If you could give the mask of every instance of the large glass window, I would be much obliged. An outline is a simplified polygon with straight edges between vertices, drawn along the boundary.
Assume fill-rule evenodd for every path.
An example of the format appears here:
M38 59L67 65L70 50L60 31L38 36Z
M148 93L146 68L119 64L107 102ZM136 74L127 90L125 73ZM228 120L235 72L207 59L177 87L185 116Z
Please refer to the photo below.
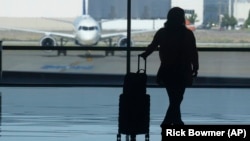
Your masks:
M131 55L127 56L125 48L127 45L127 2L126 0L111 0L107 1L99 0L91 0L87 1L79 0L72 2L69 0L51 0L49 4L41 0L35 2L27 0L3 0L0 7L1 29L0 37L6 50L3 51L2 67L3 71L24 71L65 73L102 74L125 74L127 66L127 57L130 57L131 71L136 71L137 67L137 55L143 51L131 51ZM156 31L161 28L166 20L167 13L170 8L176 6L182 7L186 13L186 26L194 32L199 50L206 48L214 48L218 49L223 48L250 48L249 19L249 10L250 2L246 0L186 0L131 0L131 47L146 47L151 41ZM240 77L249 77L249 51L237 52L233 52L199 51L200 55L200 69L199 76ZM115 47L125 50L70 50L60 52L56 50L8 50L8 46L16 46L25 47L29 46L36 47L79 47L79 49L86 47ZM153 55L148 58L148 71L149 75L155 75L159 64L159 60L157 50ZM78 30L84 27L95 27L101 30L88 30L88 33L84 34L83 30ZM89 16L81 16L85 14ZM74 32L75 30L80 32Z

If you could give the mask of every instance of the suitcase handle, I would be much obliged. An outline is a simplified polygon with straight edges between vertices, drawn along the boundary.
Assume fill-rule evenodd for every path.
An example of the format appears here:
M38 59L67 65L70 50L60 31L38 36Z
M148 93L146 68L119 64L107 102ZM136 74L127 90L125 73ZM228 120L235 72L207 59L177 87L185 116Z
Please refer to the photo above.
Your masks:
M146 73L146 66L147 62L146 64L146 58L145 60L143 59L145 64L144 65L144 69L140 69L140 64L141 66L140 62L140 58L142 58L139 54L138 57L138 69L137 69L139 74L140 70L144 70L144 73Z

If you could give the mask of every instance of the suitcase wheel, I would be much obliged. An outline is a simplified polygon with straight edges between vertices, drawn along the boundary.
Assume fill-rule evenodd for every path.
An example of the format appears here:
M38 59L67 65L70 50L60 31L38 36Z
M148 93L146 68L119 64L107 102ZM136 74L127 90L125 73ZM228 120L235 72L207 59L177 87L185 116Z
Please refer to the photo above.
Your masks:
M146 134L145 137L145 141L149 141L149 134Z
M136 135L130 135L131 139L130 137L130 141L136 141Z
M136 141L136 135L126 135L125 137L126 141ZM148 132L145 136L145 141L149 141L149 135ZM121 141L121 134L117 134L117 141Z
M121 141L121 134L117 134L117 141Z

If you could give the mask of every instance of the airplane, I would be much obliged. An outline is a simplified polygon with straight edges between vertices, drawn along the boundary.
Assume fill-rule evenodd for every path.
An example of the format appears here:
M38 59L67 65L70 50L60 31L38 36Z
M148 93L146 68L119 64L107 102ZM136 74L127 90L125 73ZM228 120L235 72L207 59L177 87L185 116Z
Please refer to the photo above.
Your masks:
M44 35L40 40L40 46L50 47L51 46L58 46L58 42L55 37L59 37L61 39L60 42L60 46L63 46L63 44L66 38L66 41L70 39L74 40L76 45L78 45L82 47L87 46L96 46L100 41L104 41L106 43L110 43L107 45L111 46L116 45L114 46L122 47L126 46L127 42L127 32L112 33L104 34L101 33L102 29L101 28L100 22L96 21L93 17L88 14L88 0L83 0L83 11L82 15L76 18L73 23L71 21L70 24L73 24L74 29L74 33L72 34L56 32L45 31L30 29L19 28L13 27L0 27L0 28L4 29L20 31L36 33L44 34ZM151 31L144 30L142 31L135 31L131 32L131 34L149 32ZM114 44L112 44L112 39L115 37L119 37L118 41ZM106 57L110 52L113 56L114 55L114 51L106 51L105 53ZM61 52L63 53L66 57L66 51ZM69 21L57 20L61 21L69 23ZM131 46L133 46L133 42L131 39ZM60 53L58 50L58 55L60 55L61 51Z

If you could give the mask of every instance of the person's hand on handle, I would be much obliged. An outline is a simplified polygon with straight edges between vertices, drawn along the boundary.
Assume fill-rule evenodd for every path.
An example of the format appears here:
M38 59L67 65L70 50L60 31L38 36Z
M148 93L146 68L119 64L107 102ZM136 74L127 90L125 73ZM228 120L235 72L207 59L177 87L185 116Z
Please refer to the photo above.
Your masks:
M144 52L138 55L143 58L145 61L148 55Z
M192 72L192 76L195 77L197 77L198 73L198 70L193 70Z

